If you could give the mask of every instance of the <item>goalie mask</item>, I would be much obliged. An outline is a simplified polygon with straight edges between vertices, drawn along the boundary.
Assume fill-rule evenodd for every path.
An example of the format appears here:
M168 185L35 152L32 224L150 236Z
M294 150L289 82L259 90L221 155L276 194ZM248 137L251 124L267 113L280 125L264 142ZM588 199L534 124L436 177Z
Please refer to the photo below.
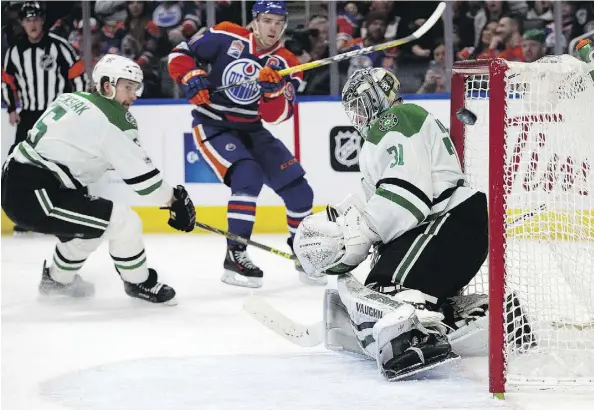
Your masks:
M343 107L351 123L364 139L367 139L367 134L373 123L379 116L401 98L399 91L400 85L399 81L396 76L389 71L382 68L360 69L353 73L343 88L342 97L342 101Z

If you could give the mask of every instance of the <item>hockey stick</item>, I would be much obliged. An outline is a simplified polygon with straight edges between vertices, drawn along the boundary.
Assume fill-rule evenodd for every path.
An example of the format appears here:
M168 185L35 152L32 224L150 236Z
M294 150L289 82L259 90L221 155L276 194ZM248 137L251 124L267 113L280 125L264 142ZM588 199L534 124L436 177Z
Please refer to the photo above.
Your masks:
M445 2L441 2L437 7L431 16L427 19L425 23L414 32L408 36L403 38L372 46L339 54L329 57L280 70L279 73L283 77L291 74L316 68L355 57L369 54L373 52L385 50L417 40L427 33L435 24L441 16L446 6ZM257 81L255 78L251 80L245 81L217 88L214 92L220 92L228 89L253 83Z
M324 338L324 331L322 322L317 323L310 326L299 324L277 310L262 298L256 295L252 295L246 299L243 305L243 309L259 322L266 327L295 345L303 347L313 347L323 342Z
M224 231L201 222L196 221L196 226L202 229L224 236L228 239L242 244L248 246L252 246L271 253L275 254L284 258L292 260L296 260L296 256L291 254L268 246L237 235L231 233L227 231Z
M251 240L211 226L202 222L196 221L195 226L204 230L221 235L231 240L242 244L248 246L252 246L257 248L277 255L290 260L296 260L296 256L294 255L268 246ZM169 207L160 207L160 209L165 210L169 210Z

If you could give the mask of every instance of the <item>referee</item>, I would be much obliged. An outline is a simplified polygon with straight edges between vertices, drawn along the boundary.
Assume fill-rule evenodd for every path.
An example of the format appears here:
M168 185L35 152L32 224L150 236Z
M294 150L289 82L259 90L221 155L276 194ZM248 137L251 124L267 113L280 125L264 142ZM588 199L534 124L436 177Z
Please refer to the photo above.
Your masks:
M12 126L17 125L14 145L10 146L9 155L13 151L17 144L25 140L28 132L34 125L49 105L62 93L85 90L87 80L83 61L79 59L76 53L67 40L52 33L44 31L44 14L38 2L24 2L20 12L24 34L11 45L6 52L2 61L2 98L9 114L9 121ZM15 233L26 232L20 226L14 226ZM17 99L21 103L21 111L17 114L16 107Z
M11 126L17 124L15 143L10 147L10 154L16 145L26 139L27 133L50 104L63 92L84 91L86 86L86 79L84 63L80 60L68 41L52 33L44 32L44 14L38 2L25 2L21 9L20 15L25 34L9 47L2 62L2 98L7 107ZM17 114L16 105L17 98L21 104L21 111Z

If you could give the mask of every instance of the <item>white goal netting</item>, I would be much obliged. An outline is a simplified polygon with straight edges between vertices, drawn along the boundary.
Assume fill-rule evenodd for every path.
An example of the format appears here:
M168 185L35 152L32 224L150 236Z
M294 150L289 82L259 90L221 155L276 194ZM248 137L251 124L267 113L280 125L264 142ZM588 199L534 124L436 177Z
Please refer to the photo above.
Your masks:
M506 295L516 294L528 321L528 326L520 319L518 309L508 310L503 319L507 334L505 352L507 356L506 378L509 384L594 384L594 82L583 63L569 56L543 58L535 63L509 63L505 75L506 103L502 103L501 118L490 119L503 122L503 135L489 124L490 79L487 68L485 74L468 76L464 83L464 106L478 116L477 123L464 128L463 166L471 184L488 195L502 194L505 202L505 234L499 251L504 254ZM489 153L496 144L505 144L505 171L503 184L489 181ZM487 263L468 290L475 292L488 292L488 268ZM506 302L491 300L491 304Z

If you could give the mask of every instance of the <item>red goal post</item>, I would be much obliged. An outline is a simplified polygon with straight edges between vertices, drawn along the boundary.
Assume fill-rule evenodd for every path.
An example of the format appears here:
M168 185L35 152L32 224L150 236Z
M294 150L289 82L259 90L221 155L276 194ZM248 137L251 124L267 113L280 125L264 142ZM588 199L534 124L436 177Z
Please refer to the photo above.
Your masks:
M534 63L513 63L500 59L458 62L454 64L451 83L451 111L450 132L464 171L471 184L488 195L489 217L489 259L470 287L469 292L488 292L490 297L489 386L491 393L504 393L511 385L550 386L594 386L594 199L594 180L590 171L594 156L594 84L583 64L572 56L550 57ZM478 118L474 125L466 125L455 117L460 108L470 109ZM522 310L511 304L510 295L516 295ZM551 360L560 360L556 369Z

